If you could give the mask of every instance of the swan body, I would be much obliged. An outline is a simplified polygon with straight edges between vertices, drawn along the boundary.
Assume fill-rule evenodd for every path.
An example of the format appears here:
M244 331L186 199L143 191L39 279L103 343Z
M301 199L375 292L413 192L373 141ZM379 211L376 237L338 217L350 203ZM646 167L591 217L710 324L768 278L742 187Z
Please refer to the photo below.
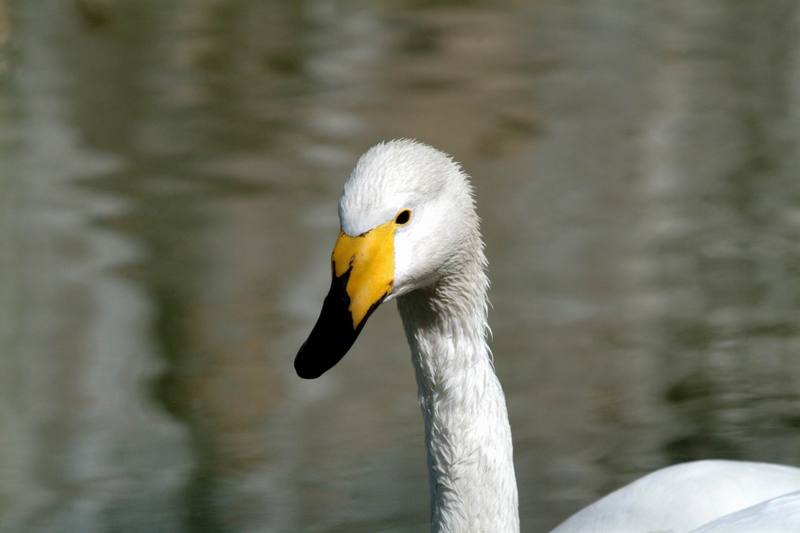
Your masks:
M486 262L471 184L458 163L436 149L411 140L398 140L376 145L361 157L344 187L339 204L341 231L332 255L332 283L315 326L294 360L298 376L312 380L331 368L348 352L373 310L384 301L396 300L410 349L424 422L431 498L431 531L438 533L491 532L519 532L518 499L506 403L486 340L488 331ZM800 469L776 465L727 461L702 461L667 467L644 477L612 493L569 518L554 532L687 532L723 516L751 506L761 518L791 507L785 500L770 500L762 510L756 504L800 489Z
M665 531L684 532L691 531L721 517L778 496L800 489L800 469L776 464L720 460L704 460L675 465L657 470L611 493L576 513L555 529L552 533L659 532Z
M792 492L766 501L727 515L690 532L693 533L751 533L755 532L770 533L792 533L800 531L800 492Z

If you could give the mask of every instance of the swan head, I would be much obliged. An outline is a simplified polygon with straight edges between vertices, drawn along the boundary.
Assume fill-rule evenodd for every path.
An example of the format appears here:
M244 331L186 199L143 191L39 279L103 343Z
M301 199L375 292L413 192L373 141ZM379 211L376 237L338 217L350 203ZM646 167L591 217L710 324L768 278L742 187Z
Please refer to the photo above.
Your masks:
M429 146L410 140L395 140L374 146L361 156L345 185L339 204L340 233L332 254L332 283L316 325L296 356L295 369L301 378L316 378L336 364L351 347L370 315L381 303L418 289L430 286L449 274L457 272L479 252L481 261L479 222L475 209L471 185L460 165L447 155Z

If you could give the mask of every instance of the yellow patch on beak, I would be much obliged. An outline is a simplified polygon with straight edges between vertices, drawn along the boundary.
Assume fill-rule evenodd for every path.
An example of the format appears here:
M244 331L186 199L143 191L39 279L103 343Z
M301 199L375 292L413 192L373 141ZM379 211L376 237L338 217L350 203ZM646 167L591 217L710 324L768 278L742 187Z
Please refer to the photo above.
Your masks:
M394 235L396 227L395 221L392 220L356 237L352 237L341 232L332 253L333 274L336 278L343 276L350 269L350 274L347 282L346 291L350 300L349 309L352 317L353 329L357 328L373 306L377 305L392 289L394 270Z

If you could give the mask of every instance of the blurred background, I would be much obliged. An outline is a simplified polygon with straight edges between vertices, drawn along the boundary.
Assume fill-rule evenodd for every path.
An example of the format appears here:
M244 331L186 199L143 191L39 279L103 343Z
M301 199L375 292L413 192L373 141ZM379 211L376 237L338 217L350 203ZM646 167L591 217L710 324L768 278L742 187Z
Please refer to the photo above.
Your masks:
M0 0L0 532L416 532L428 529L428 490L422 424L408 351L393 304L378 310L349 356L315 383L296 379L291 360L314 322L329 282L329 254L338 230L335 202L357 155L382 138L415 137L453 154L475 178L493 282L492 345L511 411L523 531L545 531L588 502L645 472L680 461L713 457L800 463L800 4L792 0L635 2L620 0L453 1L67 0Z

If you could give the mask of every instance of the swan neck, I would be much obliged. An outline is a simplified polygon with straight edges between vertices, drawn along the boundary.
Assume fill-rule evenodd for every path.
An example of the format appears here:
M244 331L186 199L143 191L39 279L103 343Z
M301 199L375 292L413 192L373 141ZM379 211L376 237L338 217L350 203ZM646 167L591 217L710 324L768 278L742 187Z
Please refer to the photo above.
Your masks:
M486 293L488 286L482 259L433 287L415 291L398 299L398 306L411 350L417 379L419 400L424 418L431 498L432 528L434 532L477 531L518 532L519 526L516 483L514 473L512 443L504 394L495 373L486 338L488 330Z

